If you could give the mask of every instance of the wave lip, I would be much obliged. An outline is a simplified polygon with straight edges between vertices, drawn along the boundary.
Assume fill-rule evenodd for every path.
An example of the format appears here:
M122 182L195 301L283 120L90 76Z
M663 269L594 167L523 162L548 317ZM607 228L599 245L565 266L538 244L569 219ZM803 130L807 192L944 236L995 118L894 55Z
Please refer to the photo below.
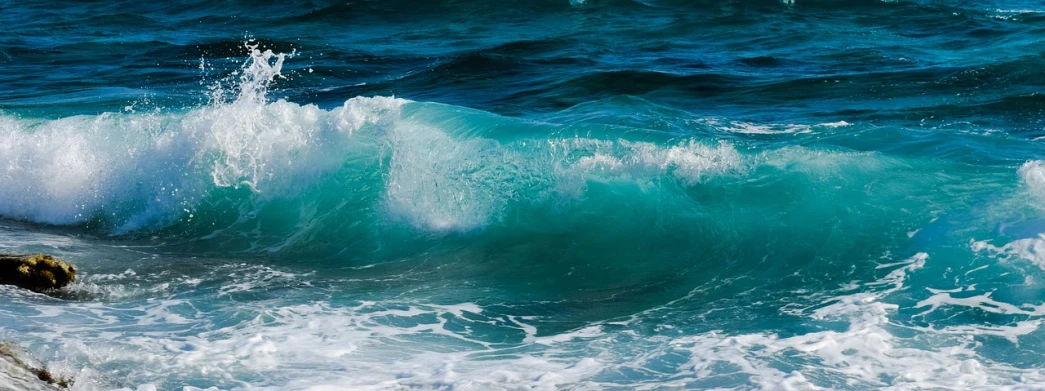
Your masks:
M356 97L331 110L279 100L269 103L241 99L176 113L134 113L71 117L50 121L33 121L0 116L1 166L7 166L5 181L19 185L0 187L0 215L49 224L70 225L99 223L117 234L154 230L181 223L209 224L207 212L223 202L240 214L240 221L250 220L272 202L292 202L306 209L331 198L359 199L386 211L387 218L435 232L470 231L498 221L511 208L581 200L590 182L650 184L668 178L684 187L695 186L714 176L741 174L751 162L730 143L706 143L691 138L678 141L645 141L608 137L584 137L552 128L552 135L513 136L490 133L503 126L527 127L531 125L480 112L453 113L457 108L384 97Z
M119 231L125 232L170 223L184 212L191 211L215 188L248 188L258 195L273 196L295 191L294 181L327 172L339 166L347 138L367 125L380 121L384 113L397 110L405 101L392 98L356 98L331 111L282 101L254 104L240 101L190 110L184 113L150 114L113 114L71 117L50 121L35 121L0 116L0 167L4 167L4 186L0 186L0 215L50 224L81 224L97 219L117 223Z

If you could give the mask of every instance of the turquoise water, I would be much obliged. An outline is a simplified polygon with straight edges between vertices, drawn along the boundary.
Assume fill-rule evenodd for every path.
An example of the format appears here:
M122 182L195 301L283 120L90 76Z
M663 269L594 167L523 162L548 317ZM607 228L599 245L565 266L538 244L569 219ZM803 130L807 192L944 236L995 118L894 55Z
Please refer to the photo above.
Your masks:
M514 4L474 1L274 4L269 2L77 3L0 3L0 251L52 253L77 265L81 279L54 297L0 286L0 339L17 342L80 390L593 389L1035 389L1045 383L1045 293L1045 147L1042 143L1045 7L1028 1L561 1Z

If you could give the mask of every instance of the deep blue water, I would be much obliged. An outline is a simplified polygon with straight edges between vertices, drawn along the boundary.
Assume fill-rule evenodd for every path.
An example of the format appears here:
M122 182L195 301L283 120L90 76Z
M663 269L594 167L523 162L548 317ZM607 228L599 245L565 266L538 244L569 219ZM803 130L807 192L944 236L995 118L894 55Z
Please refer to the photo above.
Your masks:
M79 390L602 389L1034 389L1045 386L1045 176L1045 5L1025 0L685 1L326 1L0 2L0 251L52 253L79 266L80 279L55 297L0 287L0 340L15 341Z

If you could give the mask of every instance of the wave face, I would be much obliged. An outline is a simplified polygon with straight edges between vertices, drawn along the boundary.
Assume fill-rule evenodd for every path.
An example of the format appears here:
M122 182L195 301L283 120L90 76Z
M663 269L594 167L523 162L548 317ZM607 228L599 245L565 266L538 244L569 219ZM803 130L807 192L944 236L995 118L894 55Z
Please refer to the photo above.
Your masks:
M79 390L310 390L893 389L1034 389L1045 383L1045 293L1045 149L1041 142L1041 45L1045 8L1027 1L795 1L545 0L509 5L486 1L316 1L300 3L175 1L166 3L0 4L0 65L0 253L52 253L77 265L81 278L53 298L0 285L0 335Z

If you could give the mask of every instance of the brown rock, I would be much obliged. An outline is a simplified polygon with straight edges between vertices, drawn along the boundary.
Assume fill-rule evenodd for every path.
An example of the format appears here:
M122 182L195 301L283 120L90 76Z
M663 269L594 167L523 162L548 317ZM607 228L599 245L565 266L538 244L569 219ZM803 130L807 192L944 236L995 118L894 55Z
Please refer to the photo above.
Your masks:
M47 391L69 388L72 384L72 380L56 376L30 357L28 353L18 345L8 342L0 342L0 390Z
M13 285L38 292L42 292L63 287L75 281L76 267L46 254L24 255L0 254L0 284Z

